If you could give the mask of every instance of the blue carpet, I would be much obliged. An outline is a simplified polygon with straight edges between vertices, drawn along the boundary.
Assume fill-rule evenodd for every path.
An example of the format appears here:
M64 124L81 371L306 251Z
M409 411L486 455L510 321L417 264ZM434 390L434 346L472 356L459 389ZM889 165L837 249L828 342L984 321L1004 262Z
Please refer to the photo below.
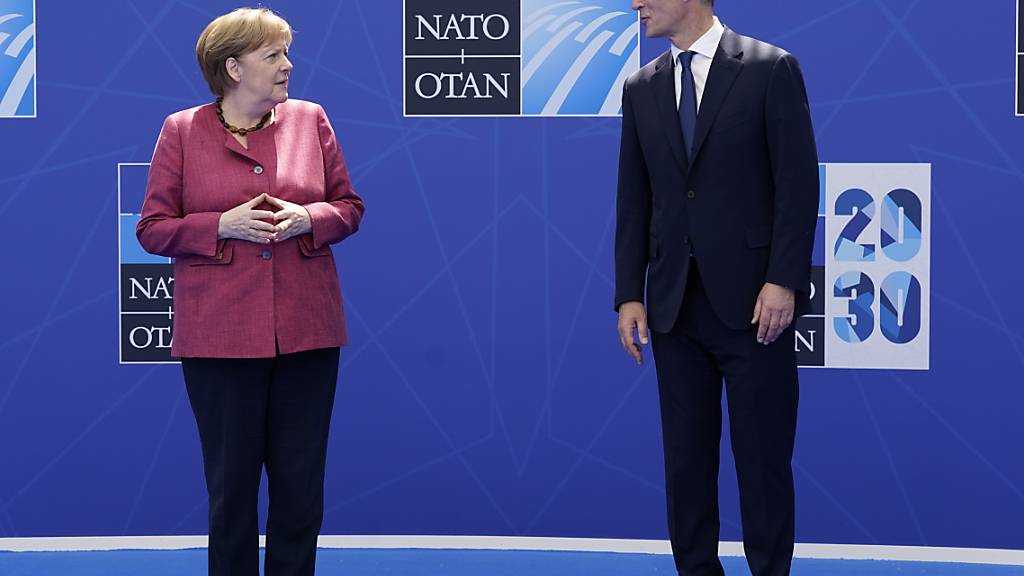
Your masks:
M428 550L389 550L323 549L318 552L317 576L654 576L671 576L675 574L671 558L665 555L570 552ZM0 576L197 576L206 574L206 551L202 549L175 551L51 552L0 553ZM1024 576L1024 567L877 561L809 560L797 559L794 564L792 576ZM729 576L750 576L743 558L723 558L723 563Z

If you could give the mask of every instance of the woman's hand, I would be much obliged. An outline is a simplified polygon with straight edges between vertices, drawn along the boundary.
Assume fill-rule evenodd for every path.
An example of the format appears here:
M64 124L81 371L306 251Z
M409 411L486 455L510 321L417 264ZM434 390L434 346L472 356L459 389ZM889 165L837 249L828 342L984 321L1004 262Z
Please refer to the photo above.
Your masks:
M311 220L308 212L303 206L267 195L266 201L279 209L272 217L278 222L275 228L276 234L275 241L280 242L292 237L312 232Z
M275 213L264 210L258 210L254 208L271 198L265 193L221 214L218 229L218 239L237 239L262 244L267 244L279 238L276 232L276 226L260 219L275 219Z

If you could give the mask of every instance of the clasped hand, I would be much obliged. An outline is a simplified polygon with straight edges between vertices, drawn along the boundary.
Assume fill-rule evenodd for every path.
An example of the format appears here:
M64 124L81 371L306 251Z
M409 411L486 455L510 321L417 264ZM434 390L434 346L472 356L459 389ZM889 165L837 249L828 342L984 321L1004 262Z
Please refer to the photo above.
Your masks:
M218 239L230 238L263 244L283 241L294 236L312 232L311 221L308 212L303 206L270 196L264 193L222 214L218 225ZM265 202L278 209L276 212L255 208ZM272 225L268 220L275 222Z

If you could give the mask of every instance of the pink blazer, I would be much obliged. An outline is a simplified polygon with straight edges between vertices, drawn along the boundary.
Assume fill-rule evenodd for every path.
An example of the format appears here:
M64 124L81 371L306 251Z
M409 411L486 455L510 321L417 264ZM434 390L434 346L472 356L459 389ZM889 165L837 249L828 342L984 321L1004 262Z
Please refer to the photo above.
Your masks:
M240 145L218 122L212 103L174 113L165 120L153 157L141 217L135 233L147 252L175 258L173 357L274 357L276 343L281 354L347 344L347 336L339 283L331 246L357 231L365 207L354 191L336 137L322 107L310 102L290 100L276 106L276 123L248 135L248 150ZM305 206L310 215L313 233L266 245L237 240L217 240L220 214L263 193ZM268 204L258 208L274 211Z

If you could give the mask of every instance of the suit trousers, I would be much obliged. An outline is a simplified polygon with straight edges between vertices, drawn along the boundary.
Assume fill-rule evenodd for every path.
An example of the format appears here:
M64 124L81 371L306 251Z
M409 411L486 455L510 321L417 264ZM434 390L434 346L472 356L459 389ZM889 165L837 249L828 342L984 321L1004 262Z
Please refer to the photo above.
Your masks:
M657 372L663 435L669 532L676 566L680 576L717 576L725 573L718 557L719 528L718 479L722 415L721 404L723 378L725 383L732 445L737 471L745 555L753 576L780 576L789 574L794 544L794 497L792 460L797 418L798 380L793 327L788 327L770 346L756 343L756 326L741 331L725 327L712 308L692 257L680 314L668 333L652 332L652 348Z
M209 575L214 576L259 576L258 492L264 465L267 471L269 499L266 552L264 567L266 576L314 575L317 541L323 517L323 494L327 443L338 372L339 348L334 347L253 359L181 358L187 391L199 430L209 502Z

